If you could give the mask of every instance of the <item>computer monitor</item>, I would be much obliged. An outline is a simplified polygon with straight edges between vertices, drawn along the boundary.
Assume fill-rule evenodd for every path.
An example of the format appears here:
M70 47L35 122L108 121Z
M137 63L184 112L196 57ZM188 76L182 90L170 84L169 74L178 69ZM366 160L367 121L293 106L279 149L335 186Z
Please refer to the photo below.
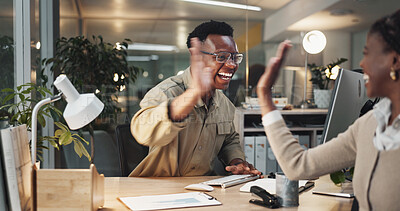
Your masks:
M333 90L332 97L327 116L325 122L324 130L321 139L320 144L324 143L335 137L340 133L343 132L359 117L361 108L367 100L366 93L365 83L363 79L363 74L358 72L349 70L341 69L337 78L335 82L335 85Z

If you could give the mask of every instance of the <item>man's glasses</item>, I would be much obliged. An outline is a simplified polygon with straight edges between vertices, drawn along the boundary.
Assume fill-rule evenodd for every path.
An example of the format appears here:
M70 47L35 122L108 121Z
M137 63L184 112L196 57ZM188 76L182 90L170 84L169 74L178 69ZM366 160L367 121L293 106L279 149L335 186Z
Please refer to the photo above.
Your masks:
M239 53L221 52L216 53L212 53L204 51L201 51L202 53L212 55L216 57L216 61L219 63L224 63L228 61L231 57L235 64L240 64L243 59L243 54Z

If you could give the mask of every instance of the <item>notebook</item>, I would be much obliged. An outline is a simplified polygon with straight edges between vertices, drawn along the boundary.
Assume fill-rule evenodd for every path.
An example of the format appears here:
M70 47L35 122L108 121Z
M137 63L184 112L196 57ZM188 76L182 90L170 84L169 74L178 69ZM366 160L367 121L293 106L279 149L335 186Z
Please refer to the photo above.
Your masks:
M341 197L350 198L354 197L354 194L352 184L351 182L345 182L347 183L342 183L342 186L340 187L335 186L333 183L325 184L318 184L314 190L312 192L313 194L317 194L324 195Z

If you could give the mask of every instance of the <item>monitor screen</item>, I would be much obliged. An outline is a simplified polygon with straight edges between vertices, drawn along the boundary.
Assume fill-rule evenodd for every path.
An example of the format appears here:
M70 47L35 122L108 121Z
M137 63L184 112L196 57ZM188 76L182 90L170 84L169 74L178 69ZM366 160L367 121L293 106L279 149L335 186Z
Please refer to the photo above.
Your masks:
M343 132L359 117L361 108L367 100L365 87L363 78L363 74L358 72L347 70L341 69L335 83L329 108L327 116L325 122L324 130L320 142L320 144L324 143L335 137L340 133Z

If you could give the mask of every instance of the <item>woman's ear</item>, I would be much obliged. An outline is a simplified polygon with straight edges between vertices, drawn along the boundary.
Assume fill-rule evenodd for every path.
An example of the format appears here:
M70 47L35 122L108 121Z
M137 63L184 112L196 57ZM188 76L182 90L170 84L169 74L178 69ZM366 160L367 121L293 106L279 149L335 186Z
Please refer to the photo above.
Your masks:
M400 70L400 54L396 53L395 54L395 55L393 59L393 67L396 71Z

